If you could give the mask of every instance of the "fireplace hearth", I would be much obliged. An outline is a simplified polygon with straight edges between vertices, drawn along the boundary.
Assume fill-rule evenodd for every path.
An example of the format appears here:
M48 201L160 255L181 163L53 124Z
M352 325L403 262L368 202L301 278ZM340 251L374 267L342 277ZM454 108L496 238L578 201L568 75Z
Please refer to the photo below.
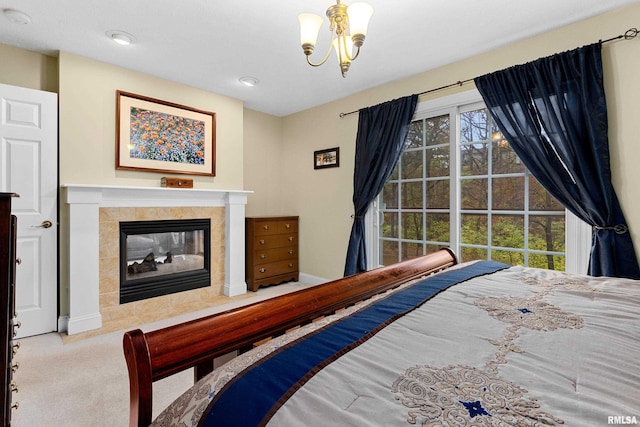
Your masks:
M184 219L176 220L136 221L120 222L120 304L210 286L211 277L210 268L210 219Z

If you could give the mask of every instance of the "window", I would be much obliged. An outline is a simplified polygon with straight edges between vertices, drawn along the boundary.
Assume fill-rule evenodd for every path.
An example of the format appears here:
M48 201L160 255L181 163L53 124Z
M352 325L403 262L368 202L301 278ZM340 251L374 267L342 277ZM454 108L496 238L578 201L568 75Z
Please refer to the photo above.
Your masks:
M491 259L517 265L581 272L586 272L586 261L577 261L588 253L588 227L573 225L578 220L567 212L538 182L527 170L497 128L477 91L419 104L399 162L371 210L377 215L374 252L377 264L385 265L433 252L444 246L453 248L461 262L479 259ZM567 234L581 235L578 245L568 245Z

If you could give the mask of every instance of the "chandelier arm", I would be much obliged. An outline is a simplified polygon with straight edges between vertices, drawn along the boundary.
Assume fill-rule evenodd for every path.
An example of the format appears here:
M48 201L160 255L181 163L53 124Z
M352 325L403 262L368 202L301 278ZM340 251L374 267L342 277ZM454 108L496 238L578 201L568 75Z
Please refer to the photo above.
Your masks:
M352 56L347 45L346 38L347 37L343 37L342 39L341 37L342 43L338 43L339 46L341 46L341 53L340 57L342 57L342 53L344 53L344 55L349 61L350 62L354 61L359 55L361 46L353 45L356 47L356 51L354 55Z
M356 54L352 56L351 55L347 46L347 42L345 41L344 41L342 50L344 51L344 55L346 56L349 61L349 62L353 62L353 60L357 58L360 53L360 46L357 46L356 49Z
M330 45L329 44L329 48L323 59L318 63L314 63L310 60L310 56L312 55L306 55L307 61L308 64L314 67L320 66L326 62L330 55L332 46Z
M350 54L348 50L346 48L345 51L346 55L349 60L350 61L354 61L358 56L360 52L360 47L356 47L356 51L354 55L352 57Z
M313 67L317 67L323 65L328 59L331 53L332 48L332 44L330 43L327 51L323 59L318 63L316 63L312 62L310 58L311 54L307 55L306 54L307 63ZM331 32L331 36L330 40L333 40L334 34L334 30L332 25Z

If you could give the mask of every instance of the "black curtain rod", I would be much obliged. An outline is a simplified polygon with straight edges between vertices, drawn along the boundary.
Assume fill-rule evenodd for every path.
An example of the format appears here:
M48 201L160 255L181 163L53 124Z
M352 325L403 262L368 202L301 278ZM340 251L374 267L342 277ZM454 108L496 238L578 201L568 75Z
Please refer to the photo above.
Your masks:
M640 32L637 28L631 28L623 34L607 39L603 40L599 40L599 43L606 43L622 39L626 40L630 40L636 37ZM461 86L467 83L474 81L474 77L469 79L463 80L450 84L436 88L424 91L417 94L418 96L442 90L450 88L456 86ZM356 110L346 113L340 113L340 118L359 112L361 110Z

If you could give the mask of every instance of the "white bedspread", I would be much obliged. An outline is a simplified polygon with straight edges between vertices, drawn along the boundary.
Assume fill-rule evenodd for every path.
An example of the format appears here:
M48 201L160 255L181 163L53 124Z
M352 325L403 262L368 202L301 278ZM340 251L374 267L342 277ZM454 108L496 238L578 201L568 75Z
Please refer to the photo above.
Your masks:
M439 294L422 306L397 320L317 373L290 397L267 422L273 426L406 426L415 424L429 426L532 426L541 425L598 426L614 423L640 421L640 281L570 275L545 270L512 267L458 284ZM361 309L361 305L273 340L233 360L198 383L158 417L154 425L196 425L212 399L233 376L271 352L311 330ZM251 405L252 395L244 398L245 405Z

